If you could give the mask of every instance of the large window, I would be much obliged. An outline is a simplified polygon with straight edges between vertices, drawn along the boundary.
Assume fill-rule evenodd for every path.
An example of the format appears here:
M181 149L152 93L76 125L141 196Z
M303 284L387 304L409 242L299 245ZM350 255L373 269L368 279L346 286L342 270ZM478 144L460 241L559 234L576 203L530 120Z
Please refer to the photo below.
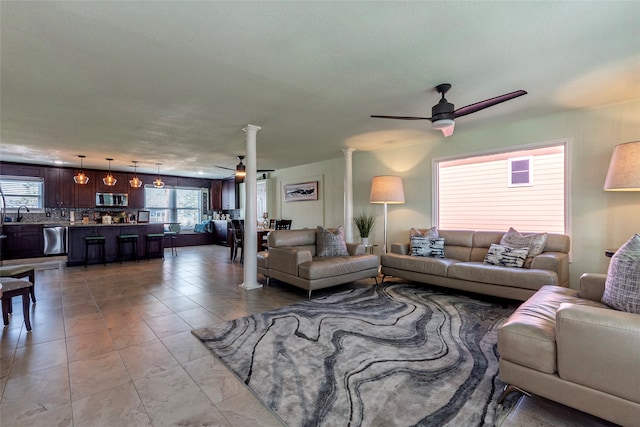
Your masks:
M44 206L44 202L43 198L44 192L44 182L42 178L3 176L0 179L0 183L6 204L6 208L10 211L16 210L21 206L25 206L31 209L38 210L42 210Z
M565 170L566 142L548 145L461 158L436 160L434 170L436 174L435 184L434 211L438 227L444 229L498 230L507 230L510 226L525 232L545 232L568 233L566 175Z
M164 188L160 189L149 186L145 188L145 209L150 210L150 222L161 223L179 223L181 228L188 229L192 228L201 221L203 211L203 207L202 203L203 199L203 189L184 188Z

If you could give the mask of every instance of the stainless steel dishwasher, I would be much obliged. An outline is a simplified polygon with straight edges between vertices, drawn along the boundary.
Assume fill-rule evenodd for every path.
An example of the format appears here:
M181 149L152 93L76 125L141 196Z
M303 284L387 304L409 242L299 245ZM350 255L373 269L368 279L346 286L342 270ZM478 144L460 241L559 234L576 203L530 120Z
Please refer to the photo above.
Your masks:
M58 255L67 253L67 227L63 226L45 226L43 227L44 243L44 255Z

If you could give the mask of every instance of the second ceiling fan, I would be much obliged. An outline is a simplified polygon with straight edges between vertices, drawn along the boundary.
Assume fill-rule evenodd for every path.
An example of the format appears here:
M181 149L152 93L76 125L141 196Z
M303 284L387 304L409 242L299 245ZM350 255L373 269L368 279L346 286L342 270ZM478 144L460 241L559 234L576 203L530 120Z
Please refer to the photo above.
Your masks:
M445 95L451 87L451 84L444 83L435 87L436 91L441 94L440 102L432 107L432 117L426 117L391 116L381 115L371 115L371 117L376 118L407 120L428 120L432 122L432 128L443 131L445 138L453 134L455 123L455 119L481 110L526 94L528 93L523 90L519 90L481 101L463 107L456 110L453 104L449 102L445 99Z
M235 178L236 182L243 182L246 175L246 168L242 160L246 157L243 155L238 155L239 162L235 169L222 166L216 165L216 167L233 171L235 171ZM258 169L257 172L261 173L272 172L275 170L271 169Z

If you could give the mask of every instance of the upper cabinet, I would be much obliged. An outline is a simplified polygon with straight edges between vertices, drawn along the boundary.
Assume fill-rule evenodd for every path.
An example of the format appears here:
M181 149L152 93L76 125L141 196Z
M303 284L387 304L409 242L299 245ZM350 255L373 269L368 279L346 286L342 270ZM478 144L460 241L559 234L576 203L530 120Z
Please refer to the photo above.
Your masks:
M236 188L235 179L234 178L230 179L224 180L222 182L222 195L221 193L222 209L224 210L233 209L237 209L236 198Z
M49 169L46 167L42 167L34 165L21 164L7 163L2 163L0 166L0 175L19 176L40 177L44 177L44 170Z
M50 167L45 169L44 178L45 192L44 197L45 207L50 208L72 208L74 204L73 195L73 185L75 185L73 179L74 173L72 169L58 168L52 168Z
M138 178L143 182L142 186L138 188L131 187L129 184L129 180L133 179L134 175L135 174L131 173L127 175L128 197L128 208L133 209L143 209L145 202L145 189L144 185L152 182L152 177L141 174L137 174Z
M84 173L89 179L88 184L77 184L72 180L71 184L74 190L73 192L75 201L74 203L74 207L81 208L91 208L95 207L95 187L96 183L94 171L86 171L85 169Z
M222 210L222 180L211 180L210 197L210 209L215 210Z

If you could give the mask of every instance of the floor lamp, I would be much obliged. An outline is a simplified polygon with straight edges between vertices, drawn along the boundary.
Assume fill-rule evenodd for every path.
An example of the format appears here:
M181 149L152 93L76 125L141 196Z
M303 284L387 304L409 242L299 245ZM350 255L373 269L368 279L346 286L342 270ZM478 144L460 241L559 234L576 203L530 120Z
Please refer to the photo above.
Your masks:
M372 181L370 196L370 203L378 203L384 205L384 240L383 253L387 253L387 204L401 204L405 202L402 178L398 176L375 176Z
M604 190L609 191L640 191L640 141L618 144L614 148L604 186Z

